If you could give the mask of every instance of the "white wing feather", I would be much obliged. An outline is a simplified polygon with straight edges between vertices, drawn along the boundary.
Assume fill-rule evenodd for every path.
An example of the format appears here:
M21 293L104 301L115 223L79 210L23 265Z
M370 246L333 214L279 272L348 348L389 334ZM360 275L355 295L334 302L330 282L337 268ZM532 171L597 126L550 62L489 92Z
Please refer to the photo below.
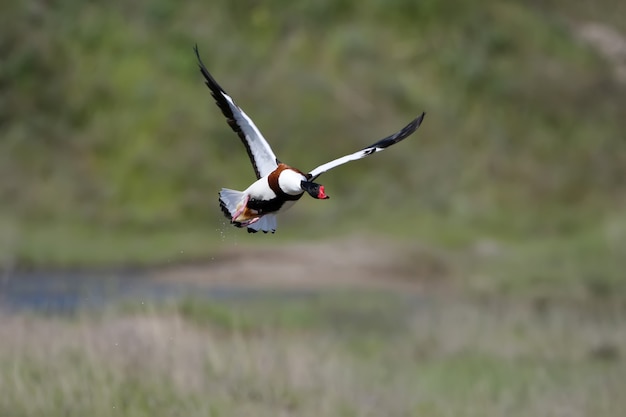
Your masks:
M218 106L227 119L229 125L238 135L246 148L248 154L258 179L263 177L277 168L278 164L276 156L268 143L254 123L224 90L220 86L205 67L199 55L197 45L194 49L196 54L201 72L205 79L205 83L209 88Z
M309 172L308 176L312 182L313 180L323 173L329 170L348 162L364 158L374 153L382 151L390 146L399 142L412 134L420 125L426 113L423 113L411 122L401 130L387 137L380 140L373 144L354 153L336 159L319 166Z
M252 120L246 114L242 109L237 106L230 96L223 92L224 97L228 102L236 122L245 136L245 141L251 155L251 159L257 173L257 179L266 176L277 168L277 158L268 142L263 136Z

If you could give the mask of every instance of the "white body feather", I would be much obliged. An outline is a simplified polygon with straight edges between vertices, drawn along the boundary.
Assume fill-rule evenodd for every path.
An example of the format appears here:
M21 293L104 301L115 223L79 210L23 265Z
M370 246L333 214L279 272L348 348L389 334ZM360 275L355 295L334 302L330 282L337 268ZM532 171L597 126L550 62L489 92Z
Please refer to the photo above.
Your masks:
M249 186L243 193L249 195L251 199L264 200L270 200L276 197L276 193L270 188L267 175L256 181Z

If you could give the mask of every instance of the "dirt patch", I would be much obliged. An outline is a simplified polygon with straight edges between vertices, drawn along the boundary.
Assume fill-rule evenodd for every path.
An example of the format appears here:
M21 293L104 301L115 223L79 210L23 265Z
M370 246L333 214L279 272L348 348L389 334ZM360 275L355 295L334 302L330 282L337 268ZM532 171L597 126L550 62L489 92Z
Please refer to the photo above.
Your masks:
M626 83L626 36L624 36L617 30L605 24L593 22L582 24L577 28L576 33L580 39L592 46L601 55L613 65L616 79L622 83Z
M437 286L445 283L451 272L450 263L445 254L416 244L402 244L378 239L362 238L351 238L342 240L308 243L297 243L280 246L265 246L261 247L239 246L229 247L209 261L190 265L183 265L163 268L153 272L154 278L158 280L203 284L297 287L344 286L348 287L363 286L418 290L427 286Z

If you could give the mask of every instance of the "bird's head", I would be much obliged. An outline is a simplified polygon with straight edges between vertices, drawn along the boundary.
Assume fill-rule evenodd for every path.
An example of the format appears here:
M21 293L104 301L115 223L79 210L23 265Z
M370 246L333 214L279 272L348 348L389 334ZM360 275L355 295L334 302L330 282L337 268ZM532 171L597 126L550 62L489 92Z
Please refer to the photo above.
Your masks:
M325 194L324 186L319 184L307 181L302 181L301 184L302 189L311 195L314 199L327 199L330 197Z

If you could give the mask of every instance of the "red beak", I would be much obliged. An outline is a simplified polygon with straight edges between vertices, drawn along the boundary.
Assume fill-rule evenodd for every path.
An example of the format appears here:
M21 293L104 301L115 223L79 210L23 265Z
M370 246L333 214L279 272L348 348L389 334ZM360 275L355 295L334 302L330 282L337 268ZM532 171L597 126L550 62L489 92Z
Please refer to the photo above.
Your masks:
M318 194L318 199L327 199L330 197L325 194L324 186L320 186Z

